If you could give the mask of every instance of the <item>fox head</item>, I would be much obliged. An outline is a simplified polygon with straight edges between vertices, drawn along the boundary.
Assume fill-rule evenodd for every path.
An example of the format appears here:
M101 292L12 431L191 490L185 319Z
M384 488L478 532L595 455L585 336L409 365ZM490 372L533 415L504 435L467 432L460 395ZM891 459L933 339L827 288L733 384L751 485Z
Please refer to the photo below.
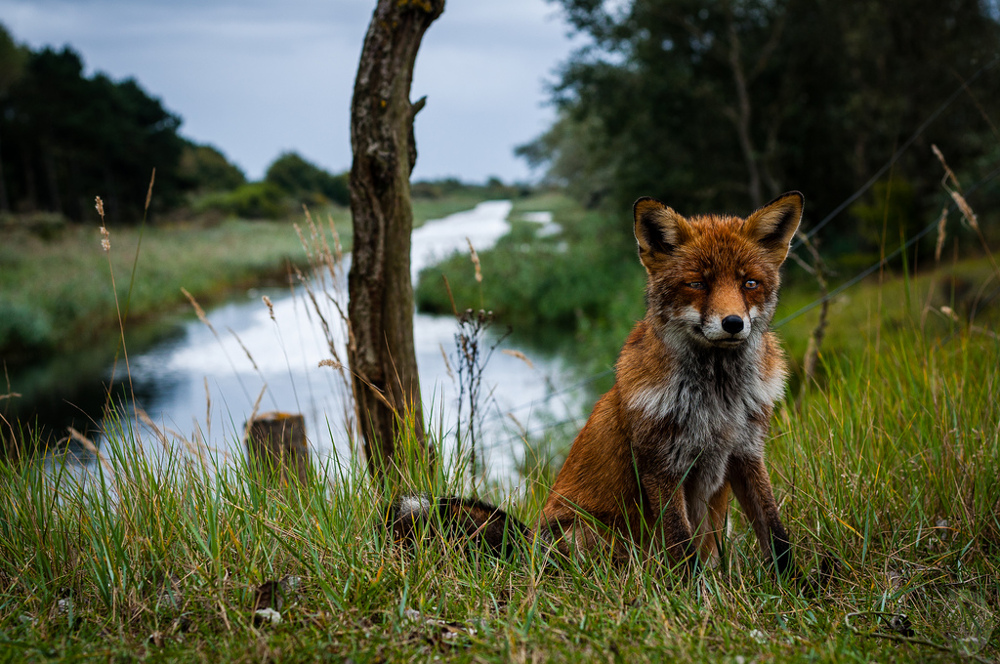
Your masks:
M804 198L800 192L789 192L744 218L731 216L709 215L686 218L653 198L640 198L634 205L634 227L640 259L648 274L647 296L650 321L664 340L693 341L707 347L736 348L758 339L766 331L775 311L780 280L779 271L801 219Z

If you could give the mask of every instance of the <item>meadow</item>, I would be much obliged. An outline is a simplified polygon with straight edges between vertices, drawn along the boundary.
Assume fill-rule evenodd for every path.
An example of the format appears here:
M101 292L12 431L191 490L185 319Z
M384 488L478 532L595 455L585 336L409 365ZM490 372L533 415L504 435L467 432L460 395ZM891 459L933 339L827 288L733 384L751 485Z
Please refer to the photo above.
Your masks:
M1000 343L997 307L984 298L1000 277L982 255L915 272L905 265L888 268L833 299L815 378L796 377L772 424L767 462L798 562L823 586L815 597L776 581L763 564L755 540L735 505L721 565L686 580L654 561L615 565L598 557L553 568L537 551L506 562L432 538L409 552L391 543L382 524L388 491L365 476L361 463L325 461L314 479L301 486L275 486L239 459L163 435L157 458L140 455L133 431L119 425L82 475L71 464L0 463L0 661L102 660L197 661L578 661L995 661L1000 654L1000 482ZM525 442L536 453L514 488L467 483L461 459L447 459L443 471L415 473L416 490L476 494L497 501L528 523L537 518L566 441L553 431ZM780 329L797 370L819 309L786 322ZM791 281L778 320L816 299L804 279ZM621 321L607 323L607 336L633 322L634 296L621 296ZM470 296L490 305L491 261L483 254L483 287L471 286ZM525 236L496 250L531 254L538 239ZM571 235L569 216L587 214L567 204L563 218Z
M8 366L29 363L39 357L83 348L119 329L119 302L122 317L132 321L154 321L170 311L189 306L182 287L203 304L213 303L240 289L267 283L287 284L292 264L304 268L307 263L302 243L291 226L303 222L301 216L281 221L264 221L201 215L187 220L109 228L110 252L102 249L101 220L95 210L91 225L65 224L38 230L15 224L0 226L0 351ZM471 207L488 196L481 190L451 192L445 197L416 199L413 206L415 225ZM347 251L351 243L350 210L332 205L311 211L318 224L335 226Z

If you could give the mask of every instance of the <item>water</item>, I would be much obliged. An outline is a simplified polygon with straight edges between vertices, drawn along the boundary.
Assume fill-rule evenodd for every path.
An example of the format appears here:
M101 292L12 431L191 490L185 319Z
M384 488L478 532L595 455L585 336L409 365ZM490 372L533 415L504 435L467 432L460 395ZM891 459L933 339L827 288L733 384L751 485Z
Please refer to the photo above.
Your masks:
M318 318L302 287L291 289L270 289L246 293L206 312L207 324L198 320L185 321L177 332L129 360L131 382L123 383L126 395L135 394L134 406L144 411L169 440L179 439L205 445L226 454L243 454L240 445L246 419L255 411L279 410L304 414L313 457L321 463L332 454L345 458L351 454L347 423L350 414L349 386L339 371L319 363L333 356ZM547 399L558 385L565 384L566 374L558 358L533 356L530 363L501 350L512 348L508 342L494 351L483 375L484 413L482 436L491 477L511 476L517 459L521 428L530 429L548 418L565 419L570 407L558 399ZM414 322L415 345L428 428L434 434L443 433L446 450L454 439L458 389L453 377L456 322L451 316L433 316L417 313ZM490 201L440 220L430 221L413 232L411 261L414 280L421 269L456 251L468 252L469 241L480 251L493 245L509 228L510 201ZM335 309L322 292L318 294L339 358L345 359L343 328ZM148 426L131 423L139 428L142 444L155 454L161 451L160 439ZM527 219L544 225L545 232L553 232L550 215L535 213ZM346 311L346 290L342 282L332 286ZM272 303L272 310L261 300L265 294ZM125 413L134 413L130 398ZM487 348L497 342L495 337L486 341Z

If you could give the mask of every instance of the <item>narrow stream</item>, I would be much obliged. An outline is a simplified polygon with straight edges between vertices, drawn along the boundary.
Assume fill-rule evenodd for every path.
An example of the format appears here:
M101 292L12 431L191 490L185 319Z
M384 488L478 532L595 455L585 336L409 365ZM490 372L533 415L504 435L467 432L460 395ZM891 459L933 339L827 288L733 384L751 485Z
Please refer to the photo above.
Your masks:
M135 403L170 441L183 440L228 454L242 454L239 444L246 419L255 411L279 410L304 414L313 457L321 464L331 453L346 458L351 452L346 422L351 410L348 385L336 369L319 364L332 356L317 313L303 288L255 290L206 312L206 323L196 319L184 323L181 331L129 360L130 384L125 380L125 394L135 394ZM522 427L529 430L547 419L565 419L571 407L558 399L547 398L566 380L559 358L531 356L529 362L501 350L513 348L505 341L491 356L483 375L482 436L490 477L510 477L514 471ZM458 390L454 377L456 321L451 317L415 314L415 344L428 430L442 435L445 449L454 444ZM425 267L457 250L467 253L469 240L478 251L490 247L509 230L510 201L488 201L471 210L427 223L412 233L412 269L414 277ZM335 308L323 292L316 292L340 358L345 359L343 327ZM142 446L156 455L162 450L161 438L146 425L140 425ZM554 227L547 213L530 213L525 219ZM341 282L332 287L346 312L346 289ZM124 408L131 422L121 423L135 425L132 402ZM270 310L263 300L265 294L273 304ZM486 340L487 348L496 342L495 338Z

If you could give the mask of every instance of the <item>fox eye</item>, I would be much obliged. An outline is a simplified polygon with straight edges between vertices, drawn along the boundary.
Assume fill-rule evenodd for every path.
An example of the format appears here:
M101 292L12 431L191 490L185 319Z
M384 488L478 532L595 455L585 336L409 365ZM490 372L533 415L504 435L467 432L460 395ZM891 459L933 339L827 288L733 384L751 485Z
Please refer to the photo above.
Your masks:
M696 290L704 290L705 286L704 282L698 281L690 282L686 284L689 288Z
M744 283L744 288L751 290L756 289L759 285L757 281L752 279L748 280Z

